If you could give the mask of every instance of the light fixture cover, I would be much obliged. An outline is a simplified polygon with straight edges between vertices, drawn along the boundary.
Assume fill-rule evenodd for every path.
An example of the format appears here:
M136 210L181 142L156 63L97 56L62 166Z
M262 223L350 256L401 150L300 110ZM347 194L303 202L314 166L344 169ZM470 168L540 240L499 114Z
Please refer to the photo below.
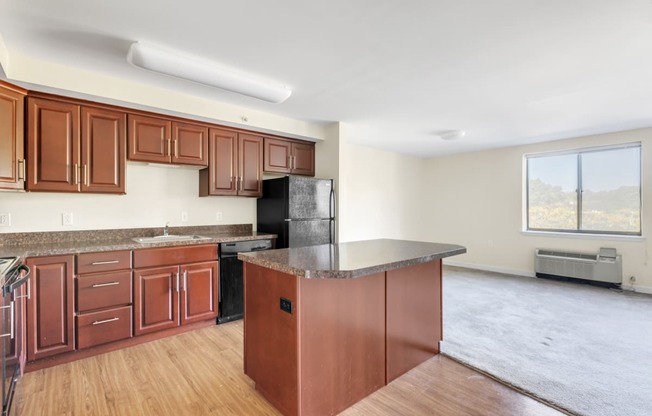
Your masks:
M292 91L286 87L272 84L243 75L227 68L221 67L211 61L184 56L163 48L135 41L130 47L127 57L128 62L138 67L175 77L222 89L273 103L282 103L291 95Z
M455 140L464 137L466 133L464 130L443 130L445 131L440 131L435 134L438 136L443 140L449 141L451 140Z

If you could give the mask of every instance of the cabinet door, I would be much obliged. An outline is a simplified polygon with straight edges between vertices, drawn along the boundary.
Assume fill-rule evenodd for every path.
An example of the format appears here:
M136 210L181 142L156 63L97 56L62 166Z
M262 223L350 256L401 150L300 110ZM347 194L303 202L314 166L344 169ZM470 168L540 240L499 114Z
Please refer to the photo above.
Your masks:
M79 128L80 107L74 104L37 98L28 97L28 123L27 127L28 143L28 154L27 191L50 191L77 192L79 188L79 147L80 141Z
M239 180L238 195L245 196L252 196L257 197L262 196L262 177L263 155L263 137L239 133L238 158Z
M218 302L217 303L218 272L217 261L180 266L182 285L180 306L181 314L181 324L184 324L216 318Z
M160 163L169 163L171 153L171 122L168 120L140 115L134 114L129 114L128 118L129 128L128 134L129 138L129 160Z
M27 301L27 356L28 361L39 359L74 350L73 293L73 256L50 256L42 257L28 258L26 263L31 270L31 275L29 282L32 297Z
M200 171L200 196L217 195L237 195L236 184L238 172L237 167L238 137L237 133L232 131L219 129L210 129L209 152L210 152L209 163L209 168Z
M24 133L24 95L11 89L7 88L0 84L0 189L24 189L25 168L23 131Z
M126 132L126 113L102 108L82 107L82 122L81 131L82 135L81 178L81 190L85 192L110 193L125 194Z
M304 143L294 142L291 144L292 162L292 173L309 176L315 176L315 145L312 143Z
M172 122L172 163L207 166L208 164L208 128L204 126L200 125L186 123Z
M264 172L291 173L291 143L285 140L270 138L264 138Z
M178 306L179 288L179 266L134 270L134 335L139 335L179 326Z

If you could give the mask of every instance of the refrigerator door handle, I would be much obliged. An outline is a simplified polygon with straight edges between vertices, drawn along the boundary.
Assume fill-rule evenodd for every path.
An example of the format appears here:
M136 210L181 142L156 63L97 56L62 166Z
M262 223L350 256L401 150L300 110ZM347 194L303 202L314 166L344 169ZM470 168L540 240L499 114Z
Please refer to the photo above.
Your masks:
M335 232L334 221L335 220L331 219L329 224L330 234L330 244L335 244Z

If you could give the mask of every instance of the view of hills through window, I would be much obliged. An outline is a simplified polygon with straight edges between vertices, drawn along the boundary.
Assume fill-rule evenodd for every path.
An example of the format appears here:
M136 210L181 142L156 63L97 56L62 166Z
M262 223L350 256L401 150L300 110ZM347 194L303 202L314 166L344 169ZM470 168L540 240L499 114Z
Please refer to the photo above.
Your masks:
M641 210L640 171L640 143L616 148L597 149L552 155L531 155L527 157L528 230L597 232L620 234L641 234L640 214Z

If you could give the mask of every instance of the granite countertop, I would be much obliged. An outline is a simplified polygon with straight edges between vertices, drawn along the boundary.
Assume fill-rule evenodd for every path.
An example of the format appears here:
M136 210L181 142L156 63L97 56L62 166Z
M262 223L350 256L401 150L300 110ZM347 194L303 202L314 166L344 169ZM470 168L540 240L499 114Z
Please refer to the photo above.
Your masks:
M144 244L133 241L134 237L150 237L162 234L163 228L149 228L75 231L63 232L0 233L0 257L16 256L21 258L41 256L75 254L93 252L141 249L160 247L195 245L276 238L275 234L253 232L251 223L238 225L210 226L180 227L170 227L169 233L173 235L198 235L209 238L197 240L170 241Z
M374 240L283 249L239 254L238 258L243 261L304 278L335 278L342 279L359 277L375 273L396 269L460 254L466 253L466 248L462 246L451 244L385 239Z

